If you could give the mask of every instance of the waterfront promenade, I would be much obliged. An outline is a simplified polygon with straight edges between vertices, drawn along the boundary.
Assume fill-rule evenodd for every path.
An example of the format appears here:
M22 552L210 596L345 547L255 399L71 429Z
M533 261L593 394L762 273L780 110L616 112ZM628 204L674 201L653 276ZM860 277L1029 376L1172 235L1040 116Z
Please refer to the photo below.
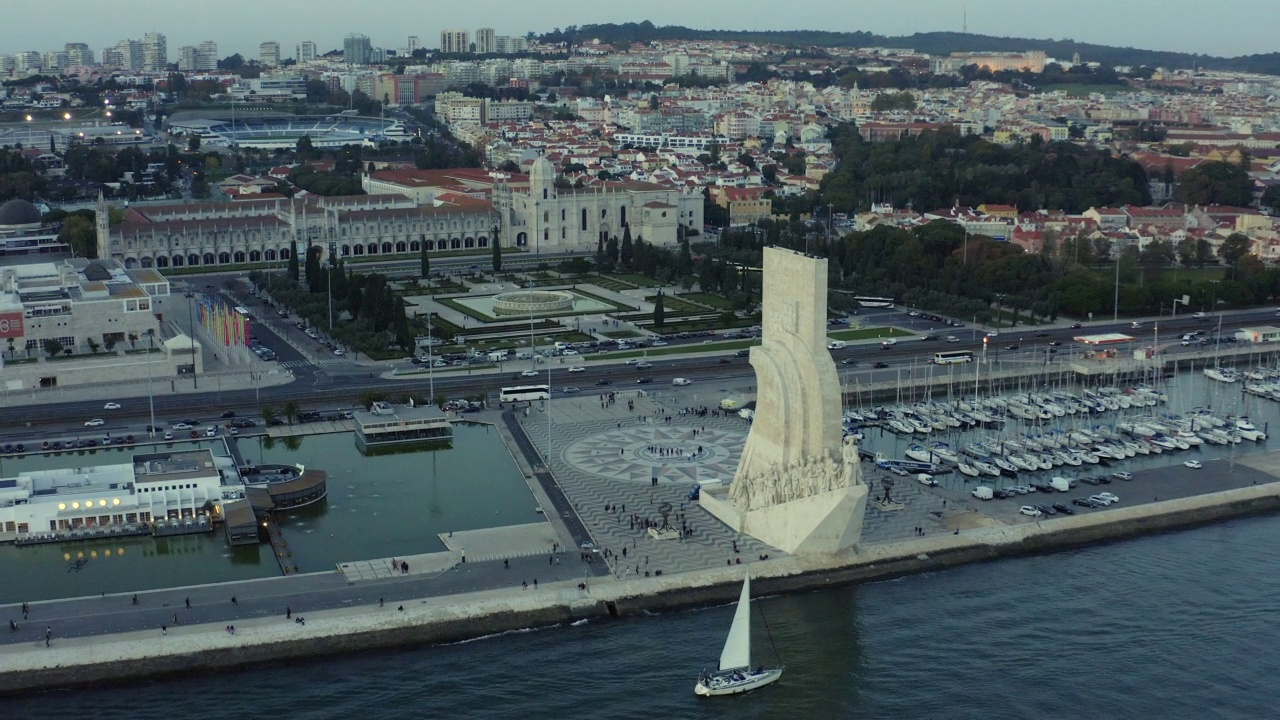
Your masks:
M527 409L482 412L468 417L497 427L547 520L537 528L484 530L483 544L467 552L468 534L443 539L450 550L407 559L411 572L395 574L390 558L357 559L328 572L137 593L94 594L72 599L32 603L26 619L16 604L1 608L20 630L0 636L0 690L249 662L403 643L447 641L541 624L730 600L748 565L765 593L861 581L1031 550L1045 550L1271 509L1280 501L1280 453L1257 453L1213 460L1197 471L1179 465L1135 472L1135 480L1107 487L1123 498L1120 507L1037 521L1017 514L1018 501L978 502L956 478L935 489L911 481L897 484L890 505L869 501L860 551L823 558L792 558L729 531L686 497L694 482L728 482L749 425L735 414L683 413L687 409L715 408L720 398L751 396L750 378L729 378L639 393L637 386L613 386L566 396ZM669 503L672 526L694 530L685 540L655 540L632 516L659 522L662 503ZM878 489L879 473L864 462L864 479ZM81 672L75 667L126 661ZM53 631L49 648L44 646L45 628Z

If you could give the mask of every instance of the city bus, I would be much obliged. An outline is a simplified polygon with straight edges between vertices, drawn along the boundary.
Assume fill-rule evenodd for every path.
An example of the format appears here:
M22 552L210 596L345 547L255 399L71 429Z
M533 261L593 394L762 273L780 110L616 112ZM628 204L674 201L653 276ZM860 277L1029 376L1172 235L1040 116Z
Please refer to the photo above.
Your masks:
M940 365L968 363L973 361L973 351L964 350L962 351L951 351L935 352L932 363Z
M499 398L502 403L541 400L545 400L550 398L550 390L548 385L530 385L526 386L505 387L501 389Z
M858 303L860 307L867 308L894 308L894 298L863 296L854 296L852 299Z

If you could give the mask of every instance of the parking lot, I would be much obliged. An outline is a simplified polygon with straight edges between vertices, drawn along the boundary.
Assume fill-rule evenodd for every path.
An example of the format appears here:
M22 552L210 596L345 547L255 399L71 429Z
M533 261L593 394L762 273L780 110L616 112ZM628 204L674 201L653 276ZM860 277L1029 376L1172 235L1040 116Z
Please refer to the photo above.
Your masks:
M979 479L968 479L963 490L939 487L928 490L946 497L949 506L967 512L976 511L999 522L1008 524L1049 520L1063 515L1032 517L1019 513L1022 506L1064 504L1077 514L1105 512L1109 507L1087 508L1073 504L1073 500L1109 492L1120 498L1111 508L1125 507L1216 492L1276 481L1276 477L1259 468L1273 453L1257 453L1252 455L1203 461L1201 469L1192 469L1178 463L1165 467L1132 471L1132 480L1113 479L1107 484L1092 485L1081 483L1067 492L1017 494L1005 499L980 500L972 496L972 489L984 483ZM1112 471L1098 466L1087 476L1111 475ZM1048 483L1054 473L1045 473L1035 481L1038 485Z

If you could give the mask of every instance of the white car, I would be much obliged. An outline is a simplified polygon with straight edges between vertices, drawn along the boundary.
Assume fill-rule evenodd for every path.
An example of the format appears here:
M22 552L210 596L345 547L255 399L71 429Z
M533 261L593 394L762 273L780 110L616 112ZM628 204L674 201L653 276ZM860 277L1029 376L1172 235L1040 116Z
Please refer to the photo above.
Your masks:
M1108 492L1103 492L1098 494L1098 497L1102 498L1112 503L1116 503L1120 502L1120 498L1117 496Z
M561 356L577 356L580 354L576 350L566 349L561 352Z
M121 409L121 404L116 402L109 402L104 405L104 409L109 410L117 410Z
M652 344L653 347L662 347L669 346L667 342L660 340L655 340Z
M648 369L652 367L652 364L647 362L639 362L634 366L638 369Z
M950 335L946 337L946 342L951 343L959 343L960 339L954 335Z
M568 368L568 372L573 373L580 373L585 371L585 367L576 366Z
M345 351L341 348L335 348L332 353L336 356L343 356L345 355Z
M215 437L217 433L216 427L211 426L206 429L205 433L207 437Z
M635 365L641 361L637 358L628 358L625 363L627 365Z
M1108 506L1114 502L1116 502L1112 500L1107 498L1100 494L1090 496L1089 499L1104 506Z
M1039 517L1043 514L1040 510L1033 506L1028 505L1020 506L1019 512L1024 515L1032 517Z
M998 331L994 330L986 333L986 336L991 338L998 337L999 335Z
M1201 462L1196 460L1188 460L1183 463L1185 467L1193 469L1200 469L1203 467Z
M186 423L180 423L173 424L172 429L177 430L188 430L192 429L192 426Z
M1201 319L1206 317L1206 313L1202 312L1196 312L1194 313L1193 314L1193 318Z
M83 423L85 427L94 427L103 426L106 422L102 419L92 419Z
M529 370L525 370L520 373L521 377L538 377L539 373L536 371L531 369Z
M887 347L896 345L896 339L885 339L887 340L882 340L881 344L883 347Z
M163 439L168 441L169 440L173 440L174 436L172 432L170 432L166 431L163 435Z

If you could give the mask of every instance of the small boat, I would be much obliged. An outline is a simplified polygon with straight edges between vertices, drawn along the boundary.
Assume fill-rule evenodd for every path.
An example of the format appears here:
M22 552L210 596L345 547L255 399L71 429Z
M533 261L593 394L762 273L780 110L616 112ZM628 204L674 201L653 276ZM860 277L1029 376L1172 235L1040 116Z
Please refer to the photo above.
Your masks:
M922 462L932 462L931 451L920 444L911 444L905 452L905 454L908 458Z
M751 669L750 604L749 575L744 581L730 630L721 654L717 672L702 672L695 686L695 694L702 697L737 694L751 691L777 681L783 672L783 668L767 669L762 666Z
M943 442L934 442L931 447L932 453L937 457L948 462L955 463L959 461L958 455L950 449L949 445Z
M1238 381L1238 375L1232 368L1226 368L1214 367L1212 368L1206 368L1202 371L1206 377L1221 382L1230 383L1234 383Z
M981 475L981 473L977 468L970 464L965 462L958 462L958 468L962 474L972 477L977 477Z
M971 464L984 474L996 477L1001 475L1001 470L991 463L976 460Z

